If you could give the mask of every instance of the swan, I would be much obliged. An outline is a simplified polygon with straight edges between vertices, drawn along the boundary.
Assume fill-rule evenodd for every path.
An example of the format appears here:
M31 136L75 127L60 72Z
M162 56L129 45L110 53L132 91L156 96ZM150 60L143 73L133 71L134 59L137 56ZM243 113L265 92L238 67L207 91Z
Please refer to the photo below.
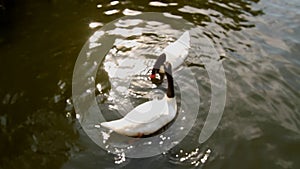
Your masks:
M140 105L135 108L122 118L120 119L107 122L102 122L101 126L112 130L117 133L128 136L138 137L154 133L163 127L174 119L176 115L177 109L177 105L174 90L174 84L172 74L172 65L168 62L164 63L165 55L161 55L156 62L155 66L160 66L159 72L166 74L168 84L167 91L162 99L154 99L150 101L144 103Z
M173 69L173 71L177 69L184 61L188 55L188 51L190 47L190 36L189 31L185 31L176 41L170 44L165 48L163 49L163 53L159 56L152 70L151 76L150 76L152 83L159 85L163 82L164 75L161 71L160 67L162 62L168 62L172 65Z

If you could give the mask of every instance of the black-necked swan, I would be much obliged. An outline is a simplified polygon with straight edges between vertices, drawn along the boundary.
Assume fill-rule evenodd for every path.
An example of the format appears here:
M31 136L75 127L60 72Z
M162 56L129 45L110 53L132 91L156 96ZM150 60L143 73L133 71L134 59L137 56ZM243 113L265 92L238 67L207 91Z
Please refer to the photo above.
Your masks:
M170 63L166 62L161 68L161 69L166 75L168 84L167 91L162 99L154 99L150 101L144 103L140 105L135 108L122 118L117 120L106 122L101 123L101 126L105 127L112 130L117 133L128 136L140 136L149 135L156 132L174 119L176 115L177 107L175 95L174 90L174 84L172 74L172 67Z

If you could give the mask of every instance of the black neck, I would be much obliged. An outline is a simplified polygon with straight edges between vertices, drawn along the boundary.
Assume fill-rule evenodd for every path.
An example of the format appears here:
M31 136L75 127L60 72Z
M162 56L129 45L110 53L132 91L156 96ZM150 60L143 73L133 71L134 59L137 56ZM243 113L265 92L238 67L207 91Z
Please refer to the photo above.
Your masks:
M172 74L170 74L166 72L167 79L168 83L167 94L168 98L174 98L175 96L174 88L174 84Z
M152 73L153 75L159 72L160 67L163 65L166 60L166 56L163 52L157 59L152 70Z

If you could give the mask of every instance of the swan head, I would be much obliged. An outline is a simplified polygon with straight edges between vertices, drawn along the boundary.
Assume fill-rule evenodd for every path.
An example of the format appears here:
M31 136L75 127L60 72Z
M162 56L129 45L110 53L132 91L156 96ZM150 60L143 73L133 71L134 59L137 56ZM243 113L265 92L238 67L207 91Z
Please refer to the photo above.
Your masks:
M165 73L164 66L165 68L164 64L166 60L166 56L164 53L160 55L157 59L152 70L152 72L150 76L150 78L152 82L153 83L157 85L160 85L163 81Z

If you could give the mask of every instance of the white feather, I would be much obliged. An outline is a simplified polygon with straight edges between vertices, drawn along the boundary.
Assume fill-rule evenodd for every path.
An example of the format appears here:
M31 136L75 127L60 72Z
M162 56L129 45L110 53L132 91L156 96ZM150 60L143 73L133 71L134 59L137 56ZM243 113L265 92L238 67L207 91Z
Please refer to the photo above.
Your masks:
M190 47L190 35L188 31L186 31L174 42L167 46L163 51L166 55L166 61L172 64L173 70L174 70L181 65L184 61L188 54L188 51Z
M133 136L148 135L153 133L157 131L174 119L176 115L177 107L175 98L169 98L165 95L164 99L158 100L154 100L146 102L138 106L121 119L116 120L108 122L101 123L102 126L112 130L120 134L129 136Z

